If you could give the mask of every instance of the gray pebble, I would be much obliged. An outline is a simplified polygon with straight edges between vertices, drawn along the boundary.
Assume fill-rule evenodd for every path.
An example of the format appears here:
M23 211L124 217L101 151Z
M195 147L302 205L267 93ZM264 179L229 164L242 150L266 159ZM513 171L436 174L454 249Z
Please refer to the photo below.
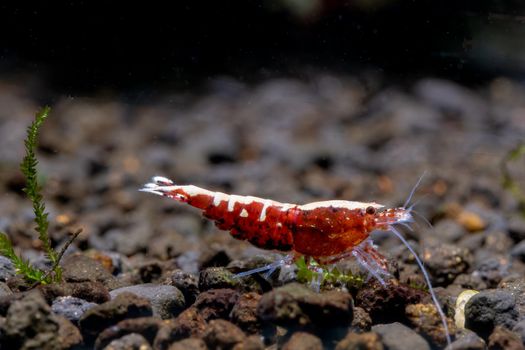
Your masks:
M13 277L16 273L13 263L6 257L0 255L0 281L3 282L7 281L8 278Z
M53 312L59 315L61 315L68 319L75 324L78 324L78 321L85 311L97 305L96 303L89 302L83 299L78 298L70 296L63 296L55 299L53 302L51 307Z
M150 345L146 339L142 335L135 333L131 333L113 341L102 349L107 350L150 350L152 349Z
M465 306L465 327L475 332L482 337L486 339L491 333L495 326L502 326L511 329L517 323L518 317L518 311L516 307L514 296L510 292L497 290L487 290L474 295Z
M393 323L376 325L372 327L372 331L377 333L381 336L382 342L388 350L404 350L408 349L413 350L430 350L430 347L426 340L414 331L398 322Z
M124 292L129 292L147 299L150 301L154 315L162 318L163 319L167 319L177 315L185 308L185 300L181 291L174 286L154 284L146 283L148 284L143 284L124 287L116 289L110 292L111 297L114 298L118 295Z

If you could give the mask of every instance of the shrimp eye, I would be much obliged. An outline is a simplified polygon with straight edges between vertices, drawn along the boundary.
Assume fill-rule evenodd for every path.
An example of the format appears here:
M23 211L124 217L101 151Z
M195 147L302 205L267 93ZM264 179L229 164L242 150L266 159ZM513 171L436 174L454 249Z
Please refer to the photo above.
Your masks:
M369 205L366 209L366 213L372 215L376 213L376 209L374 207L370 206Z

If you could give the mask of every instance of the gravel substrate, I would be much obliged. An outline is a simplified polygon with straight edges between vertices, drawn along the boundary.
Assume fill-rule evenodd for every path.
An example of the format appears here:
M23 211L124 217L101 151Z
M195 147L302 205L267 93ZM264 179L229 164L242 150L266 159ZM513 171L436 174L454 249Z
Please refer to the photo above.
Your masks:
M431 77L402 86L388 86L377 76L361 78L313 75L308 80L274 79L249 86L228 78L215 79L202 91L166 94L145 105L107 98L59 98L41 131L39 157L53 245L59 248L78 227L84 230L63 258L64 283L29 289L8 260L0 257L0 349L238 349L442 349L446 345L443 328L414 259L395 237L386 233L374 233L374 240L388 259L393 278L384 287L372 279L361 285L324 285L318 294L292 277L263 279L259 274L240 279L234 273L277 260L278 253L257 249L218 230L191 207L136 191L154 175L163 175L181 184L192 184L222 192L256 196L291 203L304 203L328 199L374 201L390 206L401 206L420 176L426 174L415 195L416 211L433 225L432 229L423 221L405 234L425 263L449 321L454 340L451 349L524 349L525 340L525 219L517 198L501 186L503 159L525 136L525 88L503 77L475 90ZM47 264L33 228L31 204L21 192L25 180L17 169L22 156L25 131L38 108L40 92L12 82L0 82L0 183L5 193L0 198L0 231L8 233L18 251L41 268ZM508 165L517 183L525 191L525 169L522 158Z

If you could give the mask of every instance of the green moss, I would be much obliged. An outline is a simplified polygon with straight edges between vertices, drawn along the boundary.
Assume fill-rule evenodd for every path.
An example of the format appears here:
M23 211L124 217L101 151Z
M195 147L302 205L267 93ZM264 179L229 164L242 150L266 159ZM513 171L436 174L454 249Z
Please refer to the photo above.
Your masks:
M18 274L23 275L28 282L46 284L54 282L58 282L62 280L62 269L59 265L60 260L65 250L78 235L81 231L77 231L60 252L56 252L51 245L51 240L48 233L49 223L48 216L42 194L42 187L39 181L40 176L37 171L37 166L38 162L35 151L38 144L38 134L42 124L48 116L50 111L50 107L44 107L41 111L37 113L34 120L27 130L27 135L24 142L26 153L20 165L20 168L26 179L26 185L23 190L31 201L33 205L33 211L35 216L36 230L45 252L52 265L51 269L47 271L41 270L34 267L28 262L16 254L8 237L5 233L0 233L0 254L5 256L11 260L15 267Z
M511 173L509 166L510 163L519 161L521 159L525 159L525 143L520 143L513 149L506 154L501 163L502 180L502 184L503 188L507 190L515 197L518 202L521 212L521 213L525 218L525 195L524 190L520 187L518 183Z

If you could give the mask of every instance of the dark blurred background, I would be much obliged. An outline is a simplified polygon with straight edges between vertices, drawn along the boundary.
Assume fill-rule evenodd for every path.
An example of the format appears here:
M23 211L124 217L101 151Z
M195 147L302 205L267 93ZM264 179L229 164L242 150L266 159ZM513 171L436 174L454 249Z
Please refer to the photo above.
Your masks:
M521 1L453 1L361 0L352 1L332 0L276 0L270 1L232 0L228 1L153 1L143 2L105 1L1 2L0 7L0 74L5 77L20 74L36 75L61 92L67 93L141 89L145 86L185 88L215 75L231 75L246 82L279 75L299 76L310 69L337 71L354 74L366 70L379 71L399 80L430 75L447 78L466 84L475 84L498 75L510 75L519 80L525 76L525 4Z

